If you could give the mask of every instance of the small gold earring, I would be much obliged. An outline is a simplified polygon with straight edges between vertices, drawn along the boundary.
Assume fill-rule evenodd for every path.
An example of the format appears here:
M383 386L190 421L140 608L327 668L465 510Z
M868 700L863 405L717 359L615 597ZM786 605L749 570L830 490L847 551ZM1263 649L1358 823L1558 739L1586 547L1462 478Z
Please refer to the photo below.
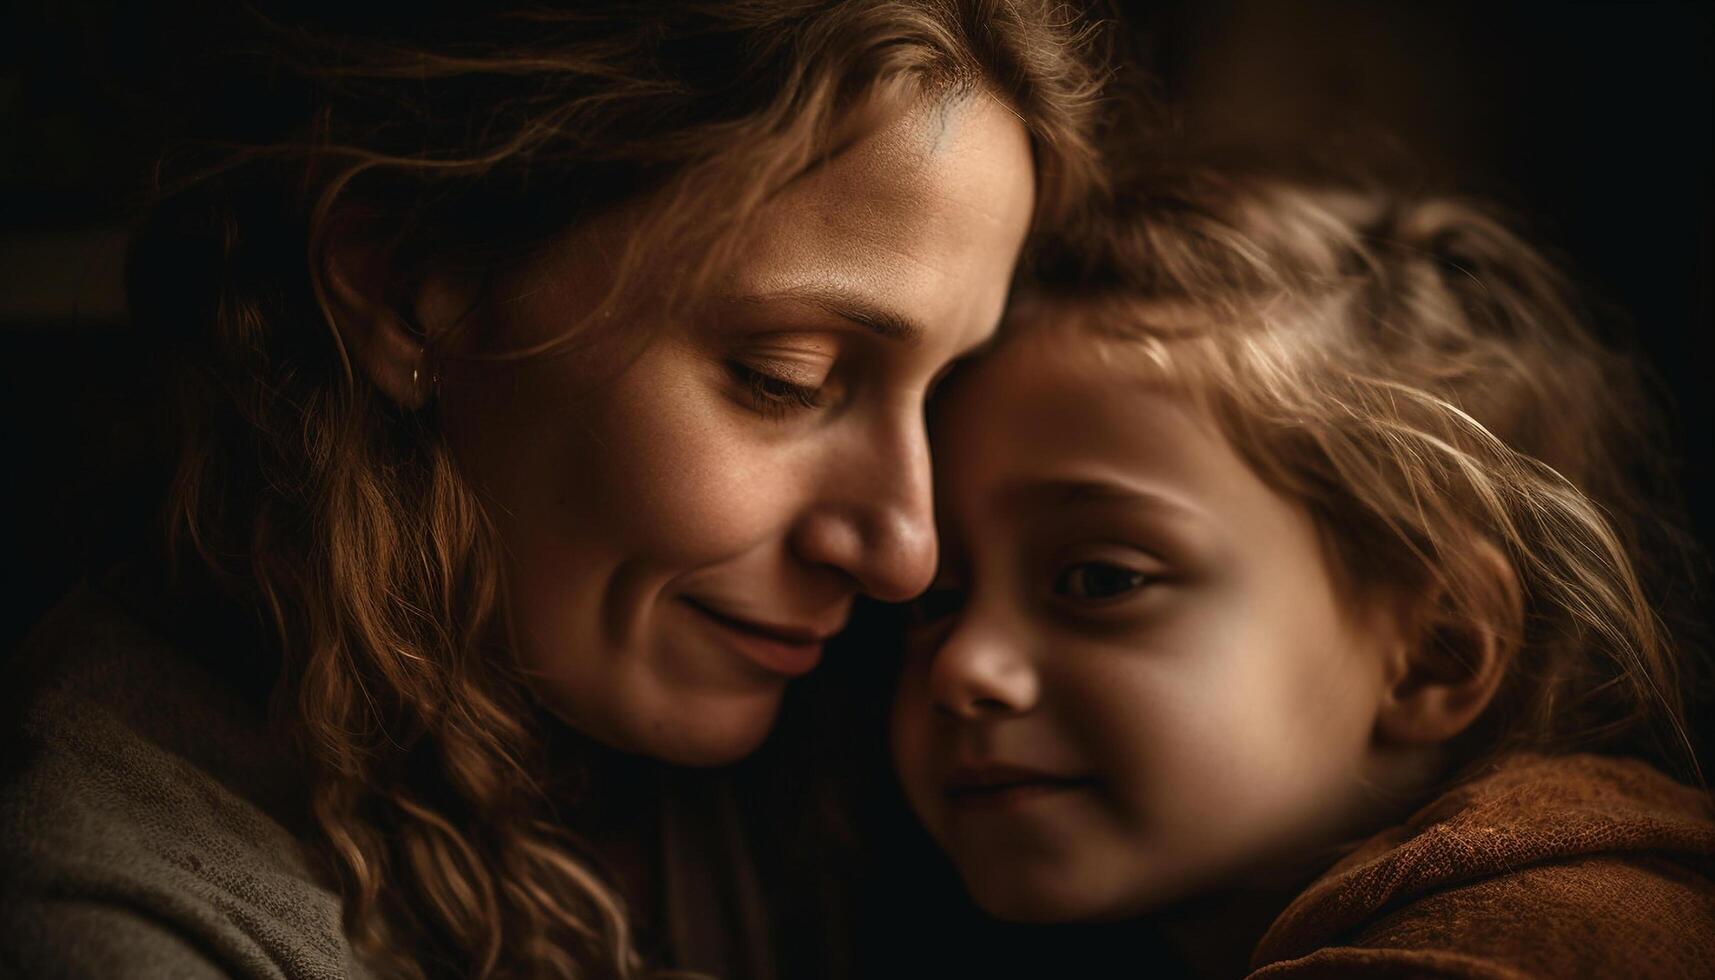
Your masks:
M437 370L430 366L427 391L424 390L422 379L425 357L420 357L417 365L413 367L411 379L412 390L426 402L431 399L437 394L441 378Z

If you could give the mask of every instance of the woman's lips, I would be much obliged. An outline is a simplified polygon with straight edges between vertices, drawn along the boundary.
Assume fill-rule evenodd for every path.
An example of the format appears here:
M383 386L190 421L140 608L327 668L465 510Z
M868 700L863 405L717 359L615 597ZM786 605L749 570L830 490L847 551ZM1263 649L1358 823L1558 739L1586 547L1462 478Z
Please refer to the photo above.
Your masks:
M809 626L760 622L743 618L721 611L689 597L682 600L705 621L713 626L727 644L761 667L786 677L798 677L810 672L819 662L828 633Z

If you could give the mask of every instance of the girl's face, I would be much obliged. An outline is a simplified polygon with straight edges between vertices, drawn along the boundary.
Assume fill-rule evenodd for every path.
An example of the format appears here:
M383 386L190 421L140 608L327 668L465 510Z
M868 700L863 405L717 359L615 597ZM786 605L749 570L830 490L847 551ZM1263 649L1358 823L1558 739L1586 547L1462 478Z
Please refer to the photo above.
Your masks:
M1310 516L1262 482L1207 419L1186 400L1122 367L1137 354L1070 331L1041 328L1010 341L962 374L935 411L936 477L944 556L935 586L918 604L893 717L893 752L905 794L935 840L951 855L978 904L999 917L1031 921L1099 920L1141 913L1290 859L1341 833L1361 805L1391 630L1360 621L1339 598Z
M815 667L825 638L842 627L855 594L907 599L929 584L936 560L923 406L927 391L950 362L991 336L1033 207L1034 179L1029 140L1013 113L984 95L900 115L786 189L771 202L714 295L673 323L625 324L626 337L647 337L647 344L619 355L566 354L509 362L448 358L439 402L453 450L499 526L519 659L545 701L572 725L614 747L685 764L720 764L748 753L767 734L788 680ZM590 309L612 275L606 258L624 246L622 221L580 227L476 314L476 334L503 348L521 348L558 338Z

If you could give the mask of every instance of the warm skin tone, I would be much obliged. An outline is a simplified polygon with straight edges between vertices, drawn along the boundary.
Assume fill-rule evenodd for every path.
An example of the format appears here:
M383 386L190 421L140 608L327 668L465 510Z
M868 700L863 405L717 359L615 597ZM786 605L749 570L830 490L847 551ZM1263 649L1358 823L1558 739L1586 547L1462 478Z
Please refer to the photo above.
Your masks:
M518 658L548 705L583 733L621 750L694 766L727 763L751 751L770 729L788 680L814 666L824 638L841 628L856 594L905 600L927 586L937 561L923 401L948 364L993 334L1033 207L1034 175L1028 139L1016 116L984 93L902 108L772 200L713 295L672 321L593 325L593 351L503 363L467 356L551 342L585 317L611 280L604 258L621 248L628 226L624 210L571 231L542 257L490 287L475 309L465 284L430 278L416 310L442 377L434 410L461 465L500 530ZM409 404L421 350L381 332L358 353L382 387Z
M1445 728L1425 728L1398 740L1384 733L1433 713L1434 687L1416 672L1415 645L1392 604L1353 601L1344 594L1308 511L1265 484L1191 400L1135 370L1139 353L1070 330L1028 328L959 376L935 410L936 474L944 560L933 591L919 603L893 719L894 756L907 797L934 839L947 850L979 905L1001 918L1041 922L1116 920L1162 909L1240 883L1290 882L1329 845L1379 825L1418 784ZM1198 957L1249 953L1229 933Z

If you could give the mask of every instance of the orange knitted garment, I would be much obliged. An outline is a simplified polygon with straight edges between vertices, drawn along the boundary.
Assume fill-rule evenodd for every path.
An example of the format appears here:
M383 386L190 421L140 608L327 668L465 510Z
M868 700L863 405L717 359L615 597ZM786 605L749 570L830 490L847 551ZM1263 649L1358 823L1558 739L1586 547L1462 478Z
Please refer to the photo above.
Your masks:
M1609 976L1678 977L1715 976L1715 804L1708 793L1679 784L1641 761L1586 755L1562 757L1519 756L1441 796L1406 822L1366 841L1318 879L1276 919L1252 955L1253 977L1424 977L1499 978Z

